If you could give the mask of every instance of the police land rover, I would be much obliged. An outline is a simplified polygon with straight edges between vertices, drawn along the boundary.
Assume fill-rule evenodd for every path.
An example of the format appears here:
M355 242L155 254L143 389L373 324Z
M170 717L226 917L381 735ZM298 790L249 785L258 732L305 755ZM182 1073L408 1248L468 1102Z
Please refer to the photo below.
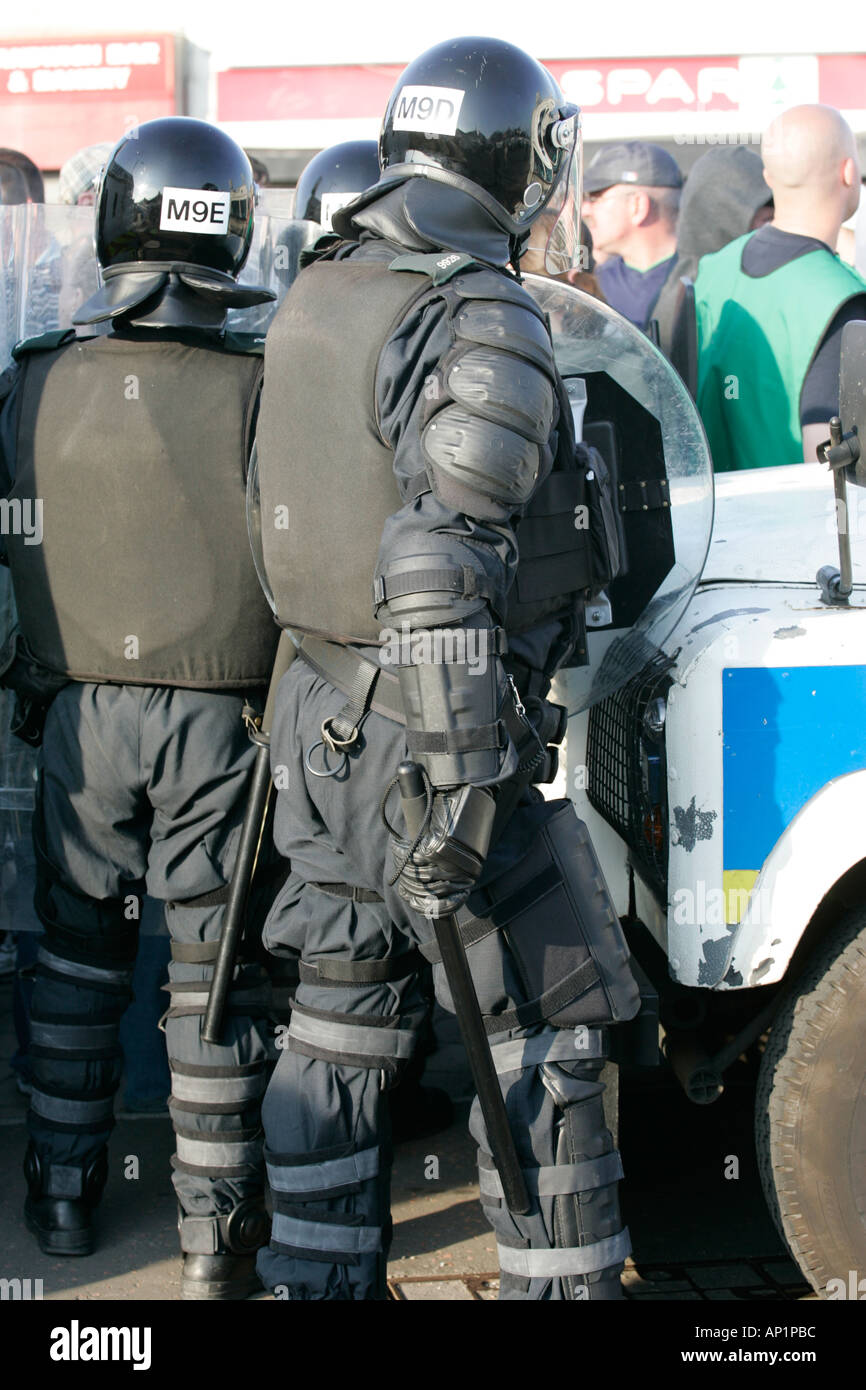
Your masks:
M866 323L850 324L843 343L840 412L818 462L712 476L701 425L682 381L645 337L610 310L559 286L537 281L531 289L551 316L559 365L583 414L583 439L599 448L611 471L625 553L625 569L588 608L588 665L568 671L559 696L570 710L564 779L594 842L644 984L646 1002L660 1010L660 1054L650 1011L650 1050L638 1059L671 1067L691 1100L706 1105L721 1096L728 1070L746 1053L761 1060L755 1096L755 1138L765 1197L780 1233L813 1289L831 1299L852 1270L866 1271L866 838L861 819L866 793L866 458Z

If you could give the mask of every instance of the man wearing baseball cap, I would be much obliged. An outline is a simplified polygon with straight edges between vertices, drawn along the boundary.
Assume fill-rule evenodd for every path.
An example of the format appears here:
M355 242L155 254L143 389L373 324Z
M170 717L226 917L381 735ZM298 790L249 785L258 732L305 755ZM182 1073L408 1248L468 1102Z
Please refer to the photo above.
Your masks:
M676 251L676 225L683 177L675 160L661 146L638 141L610 144L598 151L585 172L583 217L591 233L595 250L607 257L596 273L607 302L640 328L646 328L657 297L672 266Z

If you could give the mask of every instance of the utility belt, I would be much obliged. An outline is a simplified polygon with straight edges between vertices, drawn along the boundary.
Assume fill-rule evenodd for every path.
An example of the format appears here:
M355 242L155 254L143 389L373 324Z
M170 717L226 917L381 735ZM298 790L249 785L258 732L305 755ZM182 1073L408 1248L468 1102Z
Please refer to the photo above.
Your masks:
M484 886L475 890L457 914L457 925L475 975L484 1025L489 1034L547 1023L560 1030L588 1025L565 1049L568 1057L579 1062L587 1028L632 1018L640 1006L640 997L629 967L629 950L586 829L568 800L520 802L527 787L555 776L556 762L548 743L564 735L566 710L540 699L522 701L512 680L498 719L518 749L518 772L495 788L496 810ZM323 724L320 747L336 749L346 759L361 720L370 709L405 726L398 678L348 647L305 635L299 653L319 675L348 697L345 707ZM409 1045L402 1033L366 1016L361 1030L357 1016L318 1013L306 1004L292 1013L292 1047L309 1055L395 1070ZM356 962L339 958L300 963L300 978L305 984L350 985L402 978L420 966L419 955L435 966L441 958L432 940L397 960ZM362 901L377 901L379 894L343 884L323 883L310 885L327 894ZM512 977L522 985L515 995L506 982ZM512 827L500 846L496 843L510 821ZM502 975L503 950L510 974Z
M337 775L343 768L347 752L356 739L361 719L371 710L405 727L406 720L398 677L349 647L305 634L298 651L316 673L348 697L345 707L336 715L323 722L321 739L307 754L307 769L315 775ZM495 726L454 734L463 751L473 746L489 746L492 740L503 746L507 734L517 751L518 767L513 777L497 789L497 812L493 833L494 838L501 832L527 785L553 782L558 770L558 747L566 732L567 710L537 696L522 701L513 680L509 676L508 691ZM504 630L498 629L491 635L493 652L500 655L508 649ZM410 756L422 750L418 741L425 736L410 733L406 741ZM310 758L320 746L324 767L311 766ZM328 752L341 758L337 766L328 766Z

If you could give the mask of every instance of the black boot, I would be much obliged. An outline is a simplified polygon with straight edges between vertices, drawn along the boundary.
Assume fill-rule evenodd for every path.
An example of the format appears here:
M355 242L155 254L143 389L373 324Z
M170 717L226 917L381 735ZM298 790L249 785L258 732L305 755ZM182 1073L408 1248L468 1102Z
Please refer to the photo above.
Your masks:
M261 1198L246 1198L227 1216L196 1218L179 1213L179 1229L184 1252L181 1282L181 1298L185 1300L242 1300L263 1289L256 1273L256 1251L269 1241L270 1222Z
M220 1300L229 1301L247 1299L251 1294L263 1291L256 1272L256 1256L252 1255L184 1253L181 1283L181 1298L185 1300Z
M81 1256L92 1254L95 1245L92 1224L92 1211L100 1199L107 1177L107 1156L104 1150L82 1167L49 1164L42 1160L31 1141L25 1157L24 1170L29 1188L24 1210L26 1226L36 1237L39 1247L45 1254Z

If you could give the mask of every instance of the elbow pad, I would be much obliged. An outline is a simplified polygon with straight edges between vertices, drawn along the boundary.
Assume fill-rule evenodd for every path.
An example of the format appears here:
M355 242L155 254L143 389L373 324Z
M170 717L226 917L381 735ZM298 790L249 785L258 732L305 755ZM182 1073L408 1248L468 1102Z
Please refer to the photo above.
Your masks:
M461 623L474 614L487 613L503 605L494 579L471 564L462 562L462 555L451 552L435 552L427 554L406 556L393 560L374 582L374 604L377 620L382 623L406 623L414 627L431 626L448 622Z

